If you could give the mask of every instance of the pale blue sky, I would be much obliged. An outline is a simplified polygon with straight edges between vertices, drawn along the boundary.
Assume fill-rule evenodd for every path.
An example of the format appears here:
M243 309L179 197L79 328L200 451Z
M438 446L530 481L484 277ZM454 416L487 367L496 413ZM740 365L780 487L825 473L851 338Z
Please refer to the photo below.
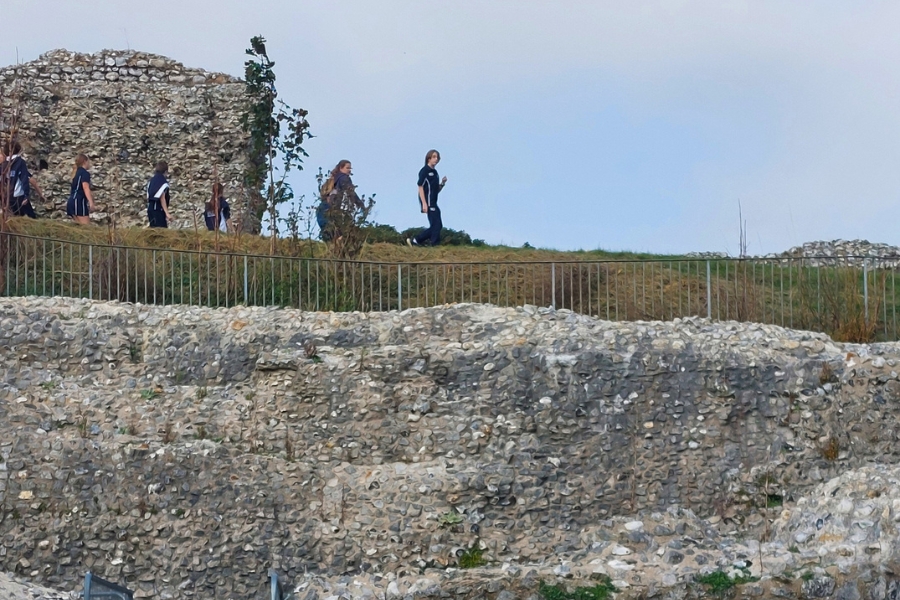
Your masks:
M439 148L444 158L437 169L451 180L441 197L444 224L498 244L668 252L738 251L737 201L743 203L752 253L779 251L811 239L858 238L900 244L896 228L900 190L900 59L900 4L885 2L686 1L621 1L456 0L441 3L398 0L329 0L237 1L29 0L2 7L1 64L32 60L47 50L61 47L84 52L127 47L166 55L192 66L241 76L249 37L263 34L276 65L279 92L288 103L308 109L315 138L308 143L308 170L293 180L296 192L313 195L315 171L348 157L354 164L354 179L363 193L377 193L377 220L403 228L425 223L415 201L415 176L429 147Z

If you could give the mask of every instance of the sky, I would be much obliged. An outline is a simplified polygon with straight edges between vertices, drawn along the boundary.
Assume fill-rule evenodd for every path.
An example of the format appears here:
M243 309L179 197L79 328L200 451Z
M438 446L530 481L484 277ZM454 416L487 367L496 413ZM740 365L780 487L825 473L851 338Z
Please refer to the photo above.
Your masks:
M750 254L777 252L807 241L842 238L899 244L900 154L900 2L689 0L450 0L442 2L395 0L157 0L139 3L132 0L8 0L0 8L5 33L0 38L0 64L26 62L55 47L84 52L129 48L166 55L189 66L241 76L250 37L263 34L275 66L279 96L291 105L308 109L312 133L305 170L291 180L296 193L311 198L316 192L315 171L349 158L359 192L376 195L376 221L402 229L427 224L417 205L415 178L429 148L441 151L440 175L449 178L440 200L444 225L493 243L567 249L597 249L673 253L696 251L739 253L739 205L745 218Z

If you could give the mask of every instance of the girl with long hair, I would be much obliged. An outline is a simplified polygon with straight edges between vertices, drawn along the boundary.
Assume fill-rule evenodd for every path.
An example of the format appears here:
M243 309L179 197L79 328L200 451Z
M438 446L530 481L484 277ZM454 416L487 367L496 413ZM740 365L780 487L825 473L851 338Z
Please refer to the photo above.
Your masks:
M351 178L352 166L350 160L341 160L331 172L329 177L320 190L321 202L315 213L320 230L320 238L327 242L340 237L340 223L346 220L342 217L350 212L350 202L357 208L365 210L365 206L358 196Z
M224 195L224 187L221 183L217 182L213 184L211 199L205 203L204 212L205 225L209 231L213 231L223 226L225 232L229 232L230 211L230 207Z
M90 213L96 210L91 190L91 176L89 170L92 164L89 158L84 153L76 155L70 194L67 203L67 215L73 219L77 224L85 225L90 223Z

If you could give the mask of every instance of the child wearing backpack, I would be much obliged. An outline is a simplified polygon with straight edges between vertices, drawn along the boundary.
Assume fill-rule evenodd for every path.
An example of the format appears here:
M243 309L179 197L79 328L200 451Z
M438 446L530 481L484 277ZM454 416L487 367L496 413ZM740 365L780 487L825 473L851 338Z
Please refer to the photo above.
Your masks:
M364 205L358 196L351 179L351 172L352 166L350 160L341 160L332 171L320 190L321 201L316 213L316 217L320 230L320 238L327 243L341 236L341 227L345 220L346 215L350 214L348 201L359 209L365 209Z

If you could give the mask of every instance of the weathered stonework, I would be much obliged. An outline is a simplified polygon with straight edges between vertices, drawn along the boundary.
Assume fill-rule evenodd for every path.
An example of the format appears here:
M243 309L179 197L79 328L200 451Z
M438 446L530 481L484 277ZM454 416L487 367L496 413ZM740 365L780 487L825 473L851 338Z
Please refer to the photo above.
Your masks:
M170 166L174 227L193 228L204 202L209 199L215 170L237 214L248 198L243 181L247 142L239 121L245 87L239 78L188 68L166 57L139 52L107 50L91 55L55 49L32 62L0 69L0 123L6 132L15 120L30 168L45 193L44 199L33 193L32 201L39 216L65 218L65 206L69 193L75 155L84 151L93 161L92 176L98 210L93 218L102 223L113 214L119 227L146 223L146 186L157 160L166 160ZM39 171L40 162L45 161L48 168Z
M591 575L608 575L625 597L701 597L694 576L716 570L762 577L746 594L799 598L859 581L858 594L898 584L890 574L898 541L887 529L900 509L892 504L900 411L900 350L896 344L838 345L823 335L759 325L686 320L669 323L611 323L558 310L461 305L392 313L316 313L260 308L159 307L65 299L0 299L0 568L56 589L74 590L86 569L137 588L141 598L261 598L268 567L300 586L299 598L533 598L540 579L591 586ZM842 510L863 516L827 522L828 545L816 538L815 519L837 509L814 500L824 488ZM482 546L488 567L453 571L461 550ZM870 480L886 500L868 499L862 489ZM889 471L861 469L874 461ZM769 529L778 536L759 545ZM842 474L846 483L824 484Z
M777 256L787 258L803 258L810 259L805 263L811 266L847 266L862 267L867 260L870 267L886 268L895 268L900 266L900 248L882 243L873 243L866 240L839 240L829 241L817 241L805 243L801 246L795 247Z
M870 242L866 240L845 240L839 239L831 241L812 241L792 248L784 252L752 257L747 257L758 261L763 260L786 264L782 259L803 259L803 266L844 266L860 268L867 262L871 268L897 268L900 264L900 248L887 244ZM690 258L711 259L728 258L729 254L722 252L690 252L686 256Z

